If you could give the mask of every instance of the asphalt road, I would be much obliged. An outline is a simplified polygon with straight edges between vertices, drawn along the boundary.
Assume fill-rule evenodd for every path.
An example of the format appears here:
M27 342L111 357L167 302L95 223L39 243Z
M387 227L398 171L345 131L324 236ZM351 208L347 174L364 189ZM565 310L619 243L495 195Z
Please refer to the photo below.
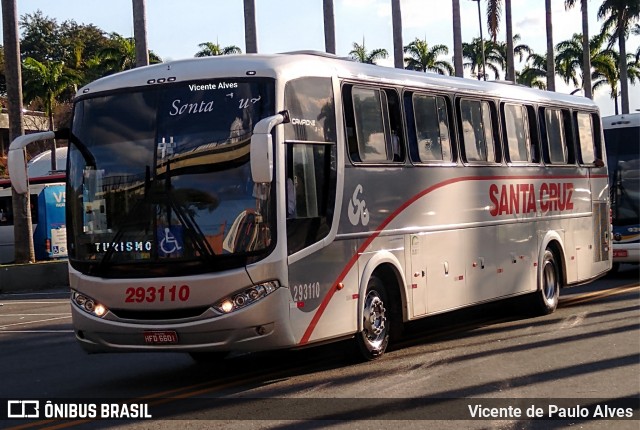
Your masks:
M6 416L9 400L39 399L41 419L15 419L0 421L0 428L196 428L420 428L562 428L574 425L578 428L638 428L640 385L640 277L637 268L632 268L584 286L563 290L558 311L546 317L528 317L523 299L505 301L409 323L404 337L379 361L355 364L342 351L346 345L339 344L303 350L246 355L227 359L223 365L196 365L186 354L160 353L86 355L76 343L71 326L67 291L26 294L0 295L0 417ZM155 419L99 420L102 404L119 403L129 404L127 412L150 413ZM75 411L77 419L49 420L42 414L47 400L55 404L84 404ZM602 413L632 414L634 420L606 421ZM560 420L526 420L527 412L536 414L539 410ZM83 419L89 412L93 403L99 419ZM68 408L58 413L74 415ZM600 415L594 416L596 408L601 408Z

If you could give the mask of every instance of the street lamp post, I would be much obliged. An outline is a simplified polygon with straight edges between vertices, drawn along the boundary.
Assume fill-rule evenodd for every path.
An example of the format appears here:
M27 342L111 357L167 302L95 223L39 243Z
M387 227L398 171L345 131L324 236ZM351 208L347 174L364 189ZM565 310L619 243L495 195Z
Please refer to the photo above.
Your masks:
M485 50L483 37L482 24L481 12L480 5L480 0L470 0L476 2L477 2L479 23L480 37L481 46L482 62L482 74L483 80L487 81L486 80L486 67Z

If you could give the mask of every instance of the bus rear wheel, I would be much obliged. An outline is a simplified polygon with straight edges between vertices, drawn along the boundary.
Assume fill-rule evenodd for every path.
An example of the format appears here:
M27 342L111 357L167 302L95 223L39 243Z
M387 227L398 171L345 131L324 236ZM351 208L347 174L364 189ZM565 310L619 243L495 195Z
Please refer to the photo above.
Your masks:
M559 266L554 253L550 250L546 249L543 257L539 275L539 286L538 290L535 294L535 299L534 303L535 309L535 313L539 315L547 315L553 313L556 309L558 304L561 281Z
M382 282L379 278L372 276L368 284L364 301L362 316L362 322L363 330L356 335L356 345L360 357L367 361L378 359L384 354L389 342L391 324L390 315L390 304L388 296Z

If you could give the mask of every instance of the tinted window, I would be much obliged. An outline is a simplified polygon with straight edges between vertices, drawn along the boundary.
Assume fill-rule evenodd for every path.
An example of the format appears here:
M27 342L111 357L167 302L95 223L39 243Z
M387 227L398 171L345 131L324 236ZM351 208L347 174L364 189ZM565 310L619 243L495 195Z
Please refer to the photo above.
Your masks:
M418 154L418 159L413 161L425 162L432 161L451 161L451 155L449 133L449 127L446 103L443 97L437 97L418 94L413 95L413 107Z
M489 103L485 101L469 100L462 100L460 103L460 112L462 128L465 159L466 162L484 161L495 162L493 131L491 116L491 111Z
M311 77L298 79L288 82L285 89L285 106L289 111L291 121L284 126L286 140L291 140L336 142L335 111L333 100L333 92L330 78Z
M581 158L582 163L587 164L592 164L595 162L594 141L594 136L591 115L587 113L576 113L576 124L579 143L580 146Z
M549 162L553 164L567 164L567 156L564 130L561 110L555 109L546 109L545 114L546 136Z
M356 135L358 146L358 154L361 161L366 162L380 162L391 161L393 158L391 149L387 147L384 129L384 114L382 103L386 104L386 94L380 90L360 88L353 88L352 94L355 119Z
M527 111L525 107L512 104L504 104L504 117L505 131L510 162L526 162L531 161L530 156L530 142Z

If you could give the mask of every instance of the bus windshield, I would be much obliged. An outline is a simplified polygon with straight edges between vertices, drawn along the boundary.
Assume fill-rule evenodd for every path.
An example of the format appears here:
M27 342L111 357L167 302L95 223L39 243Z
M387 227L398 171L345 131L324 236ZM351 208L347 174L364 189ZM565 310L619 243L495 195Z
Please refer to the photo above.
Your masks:
M612 197L612 212L614 225L618 226L635 225L640 217L640 151L637 144L640 139L640 128L636 127L605 129L605 139L607 143L609 171Z
M76 268L86 273L131 276L140 268L140 276L148 276L149 264L157 276L179 273L195 273L241 267L250 258L257 259L273 246L275 217L270 184L252 183L249 162L249 143L254 124L274 112L274 81L262 79L218 79L204 81L151 86L135 91L121 92L81 99L75 104L73 121L68 182L70 260Z

